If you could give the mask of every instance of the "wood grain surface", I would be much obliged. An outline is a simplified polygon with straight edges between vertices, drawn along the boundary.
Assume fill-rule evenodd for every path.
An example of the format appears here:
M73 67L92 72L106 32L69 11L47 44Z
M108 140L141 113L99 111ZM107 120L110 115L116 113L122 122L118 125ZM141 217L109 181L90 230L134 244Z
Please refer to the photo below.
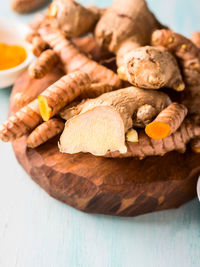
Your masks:
M190 151L184 154L176 152L172 152L160 157L148 157L143 160L139 160L134 158L120 159L110 159L82 153L72 155L60 153L57 146L58 138L55 138L35 149L27 149L25 136L13 142L13 147L18 161L32 178L36 182L46 191L52 196L76 208L86 212L125 216L134 216L149 212L178 207L196 196L196 185L198 176L200 172L200 154L195 154ZM54 71L41 80L31 80L26 72L19 78L14 87L11 97L11 113L17 109L13 102L14 94L20 92L25 93L29 96L36 95L43 89L57 79L62 75L56 68Z
M36 184L30 179L27 174L17 162L10 144L0 142L0 164L1 168L0 177L0 266L7 267L134 267L199 267L200 257L200 205L197 198L189 202L178 209L151 213L136 217L117 217L83 213L50 197ZM148 0L150 7L162 21L176 31L184 34L189 37L193 31L200 30L200 22L199 18L200 0L185 1L181 0ZM0 16L27 23L33 20L34 14L20 16L10 10L10 0L6 1L1 1ZM0 123L3 123L7 116L9 99L11 88L0 89ZM112 0L80 0L86 5L98 5L104 7L110 4Z

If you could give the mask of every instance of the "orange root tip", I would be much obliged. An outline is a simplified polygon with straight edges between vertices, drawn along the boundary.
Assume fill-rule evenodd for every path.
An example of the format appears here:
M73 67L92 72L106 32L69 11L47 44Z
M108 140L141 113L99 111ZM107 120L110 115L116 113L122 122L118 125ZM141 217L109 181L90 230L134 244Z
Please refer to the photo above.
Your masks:
M153 139L160 140L158 139L162 139L170 135L171 129L170 125L167 124L162 122L157 121L153 121L155 122L152 122L146 126L145 131L148 136Z
M52 110L49 106L45 97L41 95L39 95L38 98L38 103L41 116L44 121L48 121L51 118Z

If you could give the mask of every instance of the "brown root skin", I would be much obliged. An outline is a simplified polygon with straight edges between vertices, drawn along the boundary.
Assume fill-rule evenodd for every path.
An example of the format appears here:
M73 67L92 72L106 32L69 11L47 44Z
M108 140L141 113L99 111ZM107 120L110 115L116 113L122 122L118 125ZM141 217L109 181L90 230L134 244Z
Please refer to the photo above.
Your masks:
M199 138L193 139L190 143L191 149L194 151L192 152L199 153L200 153L200 136Z
M185 118L187 114L187 108L183 105L177 103L173 103L168 106L168 107L161 111L159 115L157 116L155 120L146 126L145 131L148 136L153 139L159 140L164 138L175 132L180 126Z
M194 32L191 37L192 38L190 38L193 43L200 49L200 32Z
M101 82L115 87L116 88L121 88L121 81L116 73L92 60L82 53L68 40L62 35L59 31L48 28L40 28L40 33L42 37L53 49L59 56L62 63L67 74L68 73L78 70L82 71L88 74L93 82Z
M46 142L50 139L61 133L64 128L64 123L61 119L57 118L53 118L48 121L41 124L36 128L33 131L27 138L27 147L31 148L35 148L42 144Z
M81 111L81 106L86 100L84 99L91 98L95 98L105 93L113 91L114 89L113 87L107 84L97 83L93 83L90 87L86 88L82 94L77 98L76 97L76 101L71 103L62 109L59 113L59 114L63 119L67 120L72 117L80 113ZM80 106L80 101L83 100L81 103L81 105Z
M177 33L172 32L171 30L167 30L163 29L164 30L156 30L152 35L152 41L153 45L160 46L162 46L166 48L174 54L177 58L179 62L182 69L184 78L187 85L192 86L196 85L200 85L200 55L199 50L192 41Z
M117 62L119 67L121 65L123 56L129 52L137 47L143 46L149 44L151 39L151 35L152 31L161 27L160 23L158 21L148 8L147 3L143 0L127 0L125 5L123 0L115 0L112 5L108 8L97 24L95 30L95 34L97 42L102 46L102 45L108 48L112 52L116 54L118 59Z
M41 53L41 54L34 62L33 61L29 67L29 73L30 77L36 79L40 79L44 77L51 69L53 69L59 61L59 57L57 55L53 50L49 49Z
M185 120L184 121L176 132L165 138L160 140L156 140L152 139L145 134L143 130L140 130L139 134L138 143L126 142L127 150L126 154L120 154L119 151L110 152L105 155L107 157L114 158L137 157L140 159L142 159L148 156L161 156L171 151L175 150L179 152L184 153L186 149L186 144L191 140L199 136L200 136L200 126L196 125L190 118Z
M41 94L46 101L50 110L50 117L52 116L68 103L78 96L80 90L81 93L87 85L90 86L90 81L87 75L81 72L77 72L62 77L58 81L51 85L47 88ZM0 127L0 139L6 142L14 140L28 133L43 121L40 112L38 103L38 99L35 99L27 105L19 110L13 115L8 118ZM59 96L59 93L62 94L62 100ZM72 91L75 87L77 90Z
M88 57L93 59L94 61L101 62L101 64L107 63L108 60L109 62L112 58L113 60L114 55L106 49L99 46L96 42L93 35L88 35L86 36L80 37L76 37L71 39L72 42L79 50L87 55L88 55Z
M23 93L19 92L15 92L17 93L13 95L12 96L11 102L14 103L15 108L11 109L18 110L28 104L35 99L49 86L54 83L60 78L64 75L63 74L62 71L57 68L55 68L50 72L43 78L39 80L33 79L28 75L26 70L17 80L14 86L15 90L15 87L20 88Z
M41 7L50 1L48 0L30 0L32 1L28 0L12 0L12 9L18 13L22 14L31 12Z
M118 150L122 153L126 153L125 138L125 133L134 125L134 121L137 120L136 115L139 108L145 104L149 104L157 110L157 114L167 106L170 101L167 95L163 93L154 91L140 89L135 87L131 87L103 94L97 98L88 100L70 109L68 115L68 120L65 126L65 128L60 140L60 148L61 152L69 153L88 152L97 155L104 155L109 151L114 151ZM74 117L69 118L69 113ZM142 126L144 123L141 117ZM149 117L153 116L150 113Z
M38 97L38 103L40 111L40 113L44 121L47 121L56 114L65 106L71 102L80 95L84 92L84 90L91 86L91 82L89 76L85 73L78 71L64 76L51 86L49 87L43 92Z
M79 36L85 34L89 32L92 32L101 14L99 9L93 7L87 8L83 6L77 2L72 0L54 0L52 4L50 5L48 10L47 13L47 17L54 26L63 31L66 37L74 37Z
M13 115L8 118L0 127L0 139L5 142L11 141L16 139L26 134L36 127L36 126L42 122L42 118L41 118L38 106L37 99L34 100L27 105L22 108Z
M16 93L13 97L14 104L17 108L21 108L29 103L35 99L35 97L31 97L23 93L20 92Z
M49 47L47 43L38 35L37 35L33 37L32 42L32 51L35 56L38 57L40 56L42 52L43 52Z
M181 94L181 97L180 102L186 106L190 114L195 114L199 116L200 119L200 108L199 110L200 104L200 86L188 86L186 90Z
M162 48L158 47L144 46L146 47L141 47L134 50L127 54L124 59L124 65L118 69L118 73L125 77L131 84L140 88L153 89L159 89L162 87L167 87L172 88L177 91L181 91L184 90L185 85L184 85L178 65L175 58L166 50Z
M108 84L98 83L92 83L90 87L89 87L81 93L82 94L78 97L78 101L79 100L90 98L95 98L105 93L113 91L115 88Z
M144 127L149 120L150 121L172 102L166 94L152 90L147 90L134 87L130 87L122 89L116 91L105 93L94 99L90 99L85 101L74 107L74 112L73 110L73 106L70 110L70 114L76 112L76 115L83 113L98 106L111 106L115 108L117 112L119 112L124 122L125 127L125 131L126 131L134 126L140 127ZM65 114L69 120L68 110L67 108L62 111L62 118L66 119ZM152 111L153 110L152 114L148 111ZM140 110L143 109L143 112Z

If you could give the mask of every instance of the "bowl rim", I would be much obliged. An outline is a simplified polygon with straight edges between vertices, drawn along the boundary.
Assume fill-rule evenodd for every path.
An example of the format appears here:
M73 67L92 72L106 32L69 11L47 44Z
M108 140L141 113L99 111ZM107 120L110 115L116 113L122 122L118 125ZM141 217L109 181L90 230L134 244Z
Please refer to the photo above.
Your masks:
M26 54L27 54L26 58L23 62L16 66L8 69L2 70L0 70L0 75L9 74L11 74L20 70L24 68L33 60L34 56L32 53L31 49L31 45L27 42L26 43L25 39L21 41L23 42L18 43L17 40L14 44L22 46L26 50ZM0 28L5 29L4 24L5 23L7 25L15 25L23 31L24 31L24 35L27 33L30 28L27 24L23 23L19 22L21 21L10 19L12 20L8 20L5 18L0 17ZM3 23L1 23L2 21Z
M26 51L27 55L26 59L23 62L16 66L8 69L2 70L0 70L0 75L5 74L7 74L15 72L20 70L25 67L31 62L34 57L30 51L24 46L23 46Z

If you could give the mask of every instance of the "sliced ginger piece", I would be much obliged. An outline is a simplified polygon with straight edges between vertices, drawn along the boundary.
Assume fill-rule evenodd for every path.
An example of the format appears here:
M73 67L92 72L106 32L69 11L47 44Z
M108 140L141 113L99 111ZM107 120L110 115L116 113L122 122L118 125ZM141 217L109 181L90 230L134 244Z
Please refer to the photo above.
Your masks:
M126 134L126 140L130 142L138 142L138 134L136 130L134 129L130 129Z
M123 154L127 152L127 148L125 144L125 133L124 124L122 119L119 113L113 107L105 106L98 106L94 108L74 117L66 122L64 131L61 136L59 145L60 151L64 153L68 153L72 154L80 152L88 152L94 155L99 156L105 155L109 151L118 151Z

